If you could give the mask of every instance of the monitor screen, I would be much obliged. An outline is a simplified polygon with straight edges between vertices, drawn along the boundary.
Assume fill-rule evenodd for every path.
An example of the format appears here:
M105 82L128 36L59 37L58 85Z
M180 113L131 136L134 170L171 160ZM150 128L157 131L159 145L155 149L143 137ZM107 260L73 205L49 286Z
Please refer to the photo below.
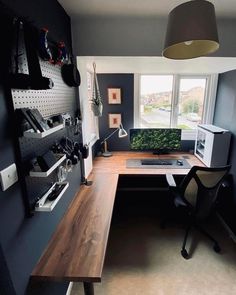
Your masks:
M151 129L130 129L130 146L131 150L165 152L171 151L180 150L181 146L181 129L167 128L155 128Z

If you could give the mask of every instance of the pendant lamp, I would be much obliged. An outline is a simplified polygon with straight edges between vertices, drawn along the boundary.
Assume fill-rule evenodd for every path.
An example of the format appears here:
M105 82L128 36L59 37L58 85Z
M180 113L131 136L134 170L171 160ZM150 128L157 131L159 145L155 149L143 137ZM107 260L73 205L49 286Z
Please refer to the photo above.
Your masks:
M189 59L207 55L216 51L219 47L219 41L218 37L214 5L208 1L204 0L194 0L192 1L186 2L176 7L169 13L165 45L163 52L163 56L172 59Z

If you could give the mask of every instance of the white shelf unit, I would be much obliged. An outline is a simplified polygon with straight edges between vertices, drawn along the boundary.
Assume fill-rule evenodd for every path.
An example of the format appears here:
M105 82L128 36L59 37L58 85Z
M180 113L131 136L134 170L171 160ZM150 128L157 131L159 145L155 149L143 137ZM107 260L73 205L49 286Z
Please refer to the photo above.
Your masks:
M65 125L62 124L58 125L54 127L50 128L50 129L43 132L39 132L39 133L36 132L32 129L25 131L23 135L25 136L23 137L30 138L34 138L38 139L43 138L55 132L64 128L64 126Z
M199 124L197 130L197 135L195 145L195 155L208 167L217 167L226 165L227 163L230 144L231 133L229 131L213 125Z
M58 161L48 170L44 172L41 171L39 166L35 166L35 170L33 171L32 169L29 173L30 176L33 177L48 177L62 162L66 159L66 155L62 154L57 154L56 157L58 157Z
M56 184L59 184L58 182L56 183L54 183L50 189L49 189L45 195L41 197L39 201L37 202L35 207L35 211L44 212L51 212L54 208L65 192L69 186L69 182L61 182L60 184L64 184L65 186L55 200L52 201L46 200L48 195L50 194ZM43 205L40 205L40 203L43 203Z

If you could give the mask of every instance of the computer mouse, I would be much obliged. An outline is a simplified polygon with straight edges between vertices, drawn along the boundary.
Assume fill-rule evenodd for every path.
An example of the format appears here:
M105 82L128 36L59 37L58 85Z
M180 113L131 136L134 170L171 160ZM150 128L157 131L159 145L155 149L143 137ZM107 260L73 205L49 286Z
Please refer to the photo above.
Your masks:
M181 160L177 160L177 165L182 166L183 165L183 161Z

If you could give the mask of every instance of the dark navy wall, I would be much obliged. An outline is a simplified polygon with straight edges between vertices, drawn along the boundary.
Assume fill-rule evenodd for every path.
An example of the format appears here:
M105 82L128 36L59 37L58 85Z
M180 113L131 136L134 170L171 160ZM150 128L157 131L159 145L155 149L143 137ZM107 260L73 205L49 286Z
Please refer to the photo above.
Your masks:
M236 177L236 125L235 121L236 115L236 70L224 73L219 76L217 96L216 103L214 119L214 125L230 130L232 134L230 152L229 159L229 163L232 165L231 172L234 182L233 187L232 200L228 200L227 213L225 216L227 222L236 234L236 220L235 216L236 208L236 200L235 195L233 199L234 192L236 191L236 185L235 181Z
M42 1L36 0L35 1L29 0L1 0L0 2L13 12L18 16L24 17L33 25L39 28L45 27L49 29L48 38L55 42L62 40L65 42L67 48L72 48L71 33L71 23L70 18L65 12L64 8L55 0L49 0L51 1L43 0Z
M13 287L12 281L11 281L9 272L5 259L1 246L0 244L0 247L0 284L0 288L1 294L15 295L16 294Z
M229 161L232 165L231 173L233 173L236 177L236 126L235 122L236 108L236 71L230 71L220 75L219 78L217 94L215 111L214 118L214 123L215 125L226 129L230 131L232 135L231 142L231 147L230 152Z
M195 141L193 140L182 140L181 143L181 151L186 152L188 152L193 153L194 149Z
M122 122L124 129L128 132L130 128L133 128L133 124L134 120L133 114L134 104L133 105L134 97L134 74L98 74L98 81L101 94L103 101L103 116L99 118L99 129L100 139L103 139L113 131L116 129L110 129L108 123L108 113L121 113ZM118 139L118 133L112 136L108 141L108 149L112 151L119 150L129 150L129 136L124 138ZM107 92L109 87L117 88L121 88L121 104L108 104L108 97Z
M153 16L149 15L145 16L132 16L128 15L116 16L88 16L90 15L73 19L73 38L75 46L75 51L76 55L87 56L162 56L163 47L165 40L165 34L167 26L167 15L163 17ZM214 53L213 56L232 57L236 57L236 44L235 35L236 19L219 19L217 16L217 22L219 38L221 44L219 50Z
M31 272L46 246L50 238L80 185L80 167L78 164L68 178L70 185L63 197L51 213L35 213L34 217L28 218L25 215L25 210L20 183L18 182L4 192L0 190L0 295L22 295L26 293L27 288L30 295L34 294L53 295L61 295L66 293L68 283L41 283L28 285ZM33 1L25 0L21 0L15 1L7 0L0 2L0 5L5 4L10 12L18 16L23 16L35 26L38 27L46 26L49 30L51 39L56 41L60 40L64 40L69 49L71 46L71 34L70 19L63 9L56 0L37 0ZM13 119L10 93L5 80L9 50L7 41L10 34L2 14L4 10L1 5L0 31L2 39L0 50L0 147L1 154L0 171L11 164L18 161L16 154L16 140L13 130L18 127L13 125Z

